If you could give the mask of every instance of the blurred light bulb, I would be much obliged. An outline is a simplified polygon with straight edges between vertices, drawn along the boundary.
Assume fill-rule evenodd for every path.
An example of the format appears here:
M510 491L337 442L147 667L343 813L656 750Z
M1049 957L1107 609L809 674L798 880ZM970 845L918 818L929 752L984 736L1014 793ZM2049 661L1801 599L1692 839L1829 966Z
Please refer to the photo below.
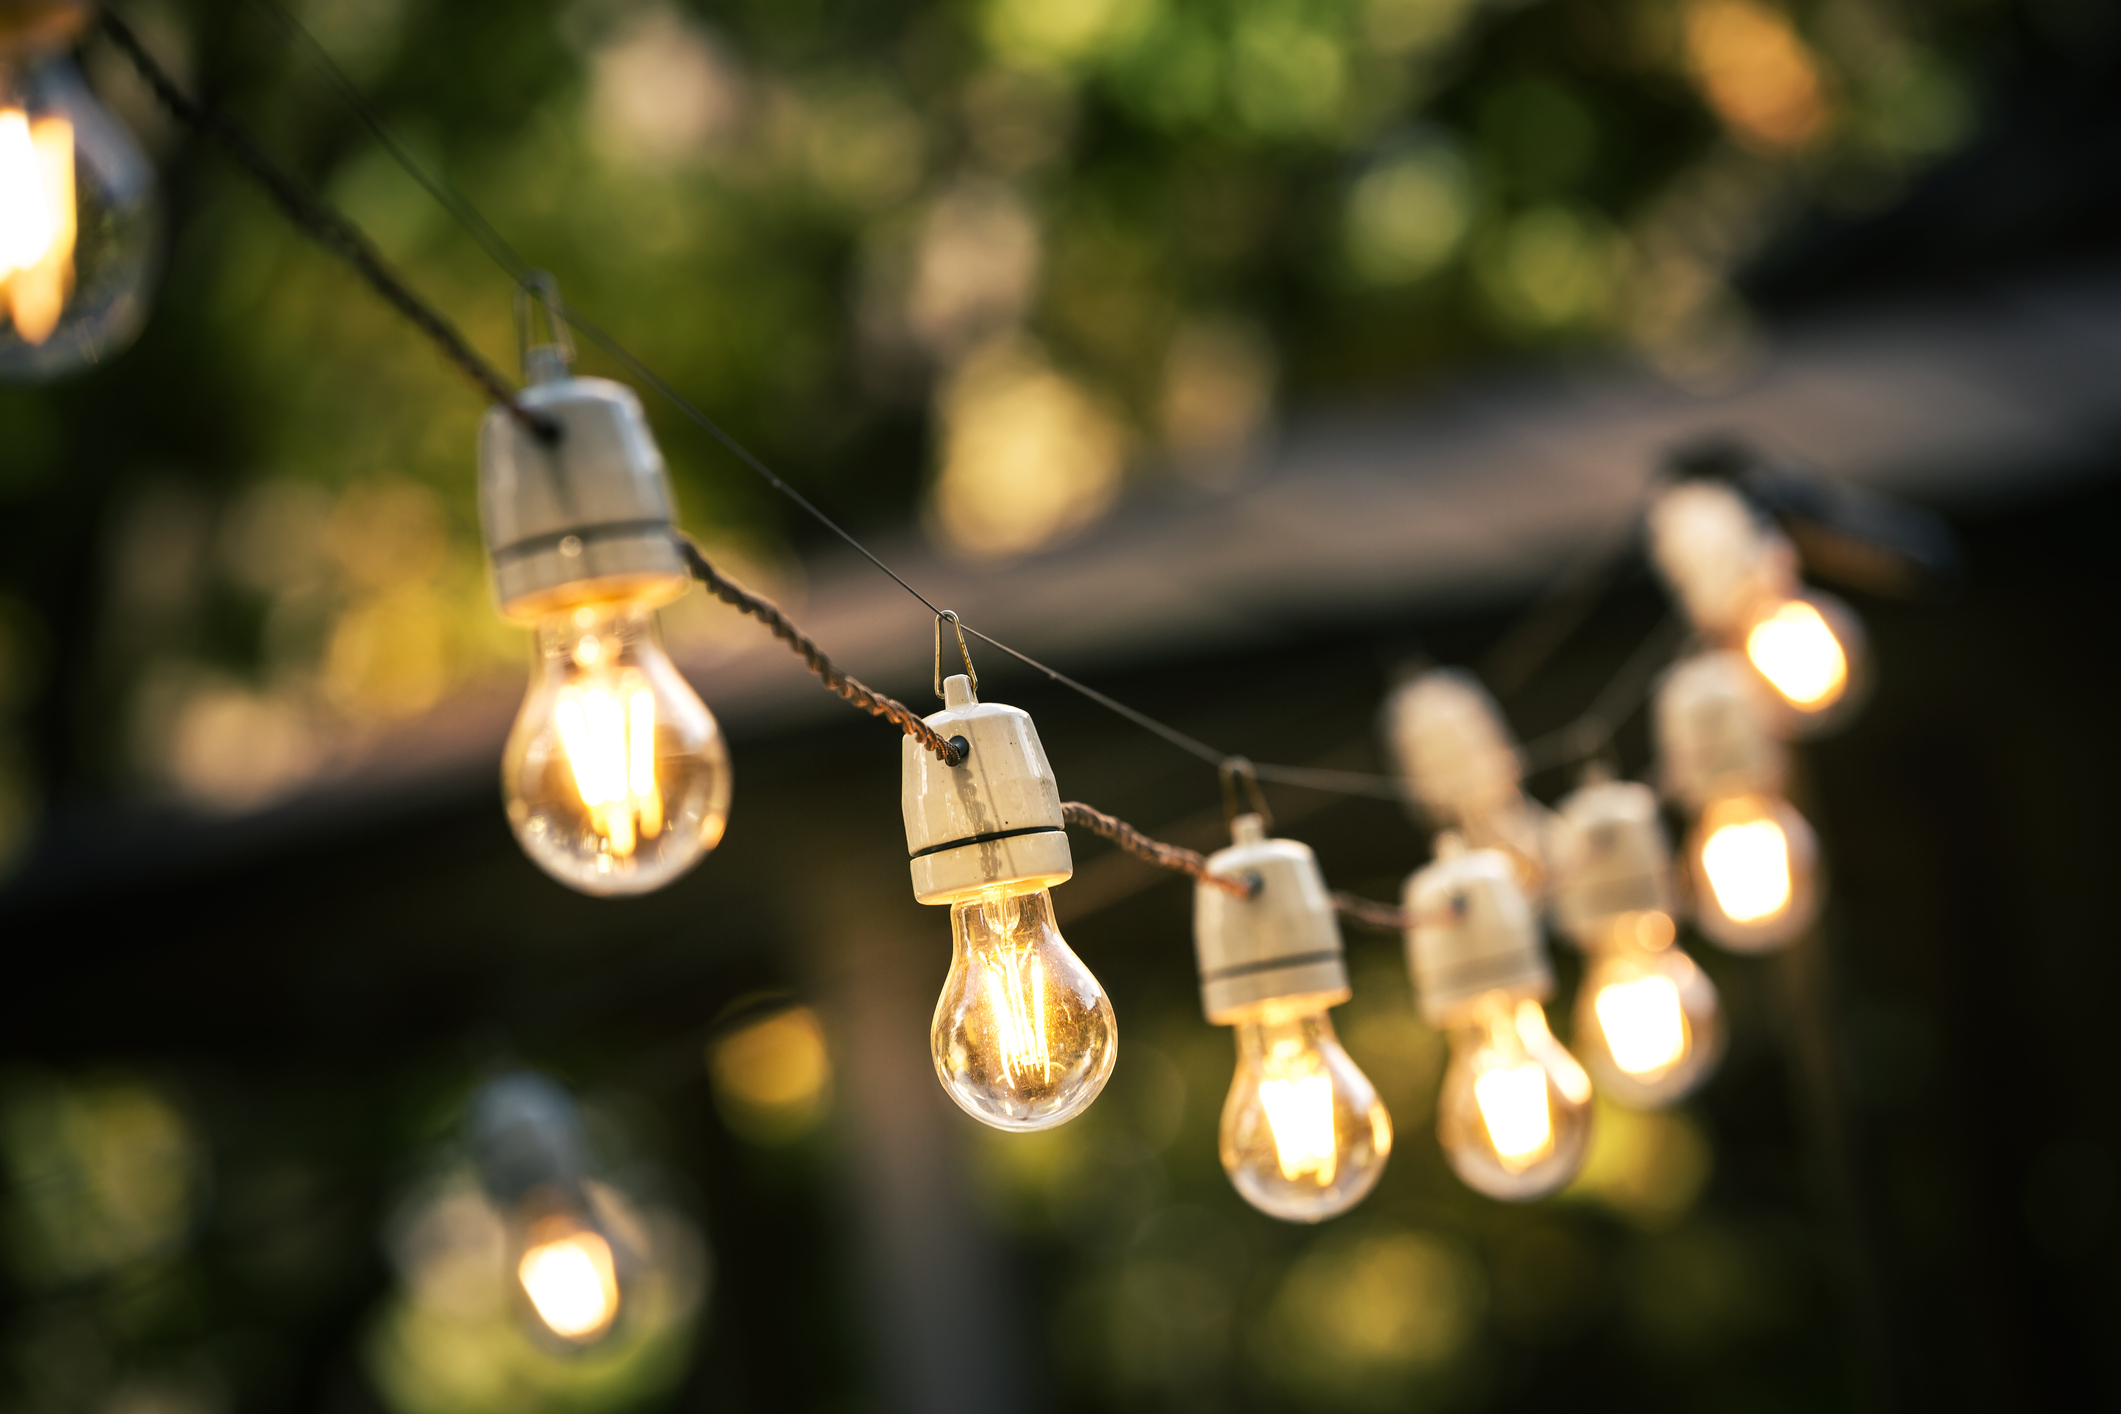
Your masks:
M504 755L503 785L510 821L525 852L546 872L571 887L593 894L630 894L657 889L690 868L721 840L732 786L726 748L714 718L676 669L661 644L652 608L638 601L573 606L540 619L531 684Z
M1720 1003L1712 983L1694 961L1672 943L1676 932L1669 916L1659 911L1619 915L1598 945L1579 993L1575 1031L1585 1060L1605 1093L1625 1104L1646 1108L1668 1103L1694 1088L1709 1072L1722 1051Z
M1696 883L1696 916L1703 931L1724 947L1747 952L1771 950L1794 941L1811 922L1816 908L1813 880L1816 840L1809 826L1788 802L1773 796L1740 793L1712 801L1702 812L1691 853Z
M1325 1008L1283 1007L1234 1024L1238 1064L1220 1121L1220 1154L1224 1168L1245 1200L1268 1215L1291 1221L1315 1222L1341 1214L1363 1199L1379 1179L1391 1150L1391 1119L1372 1086L1339 1043Z
M48 58L14 78L0 57L0 381L39 381L59 376L113 354L131 340L143 319L157 228L151 166L122 126L93 98L69 59Z
M1454 1170L1467 1185L1494 1198L1521 1200L1550 1195L1574 1177L1585 1158L1591 1120L1592 1087L1587 1073L1552 1036L1538 1002L1528 999L1513 1002L1502 992L1481 999L1451 1035L1452 1056L1439 1099L1439 1139Z
M517 1276L539 1319L555 1334L573 1341L587 1341L602 1335L611 1325L619 1309L619 1286L612 1248L603 1236L569 1216L556 1214L541 1219L530 1228L528 1244L517 1264Z
M1863 681L1864 640L1859 620L1845 604L1829 595L1810 593L1776 600L1753 618L1743 637L1747 661L1777 696L1799 734L1809 733L1840 719L1854 706Z
M953 961L932 1022L931 1047L938 1076L953 1100L976 1119L1003 1130L1032 1131L1060 1125L1091 1103L1108 1081L1116 1058L1117 1038L1114 1012L1101 986L1066 943L1054 922L1048 890L997 885L952 904Z

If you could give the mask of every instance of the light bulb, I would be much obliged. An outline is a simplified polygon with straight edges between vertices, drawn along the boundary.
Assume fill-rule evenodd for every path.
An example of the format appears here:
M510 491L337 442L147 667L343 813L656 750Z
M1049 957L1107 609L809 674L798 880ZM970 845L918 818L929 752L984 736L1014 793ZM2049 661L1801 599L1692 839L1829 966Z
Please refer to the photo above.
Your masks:
M538 621L531 685L504 754L503 787L511 826L529 857L555 879L589 894L637 894L659 888L691 867L721 840L732 786L726 748L714 717L676 669L661 644L652 607L635 602L578 605L549 614Z
M1704 807L1689 851L1695 882L1696 922L1711 939L1735 952L1768 952L1793 942L1811 922L1816 912L1815 867L1817 840L1803 817L1786 801L1776 796L1747 793L1722 796Z
M1713 985L1690 956L1674 945L1675 928L1668 914L1653 911L1619 915L1610 921L1604 937L1593 946L1592 961L1580 989L1576 1015L1577 1045L1602 1090L1624 1104L1646 1108L1666 1104L1690 1091L1706 1077L1721 1054L1723 1033L1719 1002Z
M576 1342L592 1341L608 1330L618 1313L620 1296L617 1272L611 1244L599 1233L567 1214L552 1214L531 1225L524 1249L516 1264L517 1277L538 1319L555 1335Z
M1003 1130L1034 1131L1060 1125L1089 1105L1108 1081L1116 1059L1117 1035L1113 1010L1101 986L1065 942L1053 920L1051 898L1045 888L998 885L952 903L953 959L931 1026L931 1047L937 1074L952 1099L976 1119Z
M1346 1211L1362 1200L1379 1180L1392 1145L1390 1116L1372 1086L1339 1043L1325 1008L1281 1007L1235 1024L1237 1068L1220 1120L1220 1158L1232 1182L1248 1203L1275 1218L1314 1223Z
M1592 1087L1587 1073L1553 1037L1538 1002L1496 992L1480 999L1451 1033L1451 1057L1439 1098L1438 1137L1455 1172L1472 1188L1497 1199L1527 1200L1545 1196L1565 1185L1581 1168L1590 1134Z
M0 382L43 381L106 358L130 342L144 318L158 229L152 167L122 125L92 97L72 62L49 56L18 70L0 53Z
M1798 734L1810 734L1843 718L1855 706L1866 678L1864 639L1859 620L1845 604L1829 595L1812 592L1772 601L1753 617L1742 638L1748 662L1774 693Z

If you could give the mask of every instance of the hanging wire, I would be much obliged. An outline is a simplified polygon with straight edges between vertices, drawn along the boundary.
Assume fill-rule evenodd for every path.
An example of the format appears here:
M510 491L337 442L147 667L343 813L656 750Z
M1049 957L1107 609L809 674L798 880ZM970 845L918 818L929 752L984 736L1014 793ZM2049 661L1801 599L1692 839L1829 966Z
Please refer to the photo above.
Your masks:
M98 21L105 34L130 61L162 105L184 124L218 142L261 186L295 226L352 267L380 296L398 310L493 402L501 405L540 441L552 443L560 436L557 424L521 406L515 389L477 352L447 318L420 297L393 270L363 231L273 161L250 135L221 112L188 96L156 61L127 23L107 6L98 8Z

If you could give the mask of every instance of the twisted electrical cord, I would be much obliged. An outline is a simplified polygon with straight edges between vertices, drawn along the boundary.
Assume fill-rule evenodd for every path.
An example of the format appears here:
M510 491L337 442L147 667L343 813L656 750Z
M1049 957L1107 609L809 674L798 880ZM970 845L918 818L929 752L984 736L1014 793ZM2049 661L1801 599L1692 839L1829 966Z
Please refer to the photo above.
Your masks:
M1066 823L1099 835L1131 854L1161 868L1185 874L1240 898L1252 898L1257 890L1257 881L1219 876L1209 871L1205 857L1194 851L1152 839L1126 822L1081 802L1062 802L1062 814Z
M772 601L746 590L720 574L690 539L679 535L675 540L691 574L715 597L759 621L797 653L829 690L862 710L891 722L950 767L965 759L957 746L927 725L918 714L904 704L870 688L842 670Z
M268 157L254 139L222 113L185 93L147 50L133 30L107 6L98 7L98 21L105 34L130 61L162 105L181 122L220 143L259 184L295 226L349 265L380 295L419 330L492 401L499 404L544 443L557 440L557 425L521 405L515 389L477 353L447 318L419 297L391 268L364 232Z

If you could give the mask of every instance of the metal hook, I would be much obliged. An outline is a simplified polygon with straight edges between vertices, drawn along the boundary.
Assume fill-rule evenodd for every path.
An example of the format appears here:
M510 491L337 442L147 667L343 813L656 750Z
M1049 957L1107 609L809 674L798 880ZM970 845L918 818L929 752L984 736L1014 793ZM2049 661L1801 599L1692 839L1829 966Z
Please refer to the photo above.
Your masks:
M1224 759L1217 767L1222 788L1226 825L1233 826L1238 815L1246 812L1240 797L1240 782L1244 794L1250 798L1250 812L1259 815L1263 828L1271 828L1273 818L1254 767L1247 757L1232 756Z
M526 381L536 383L564 377L575 361L575 347L555 278L550 272L539 270L526 273L515 291L515 312L520 353ZM535 338L537 312L543 308L547 337L541 340Z
M974 695L978 693L978 677L970 657L961 622L956 612L946 609L938 612L935 625L934 690L938 699L945 699L941 666L943 641L942 636L943 620L948 619L955 631L959 648Z

